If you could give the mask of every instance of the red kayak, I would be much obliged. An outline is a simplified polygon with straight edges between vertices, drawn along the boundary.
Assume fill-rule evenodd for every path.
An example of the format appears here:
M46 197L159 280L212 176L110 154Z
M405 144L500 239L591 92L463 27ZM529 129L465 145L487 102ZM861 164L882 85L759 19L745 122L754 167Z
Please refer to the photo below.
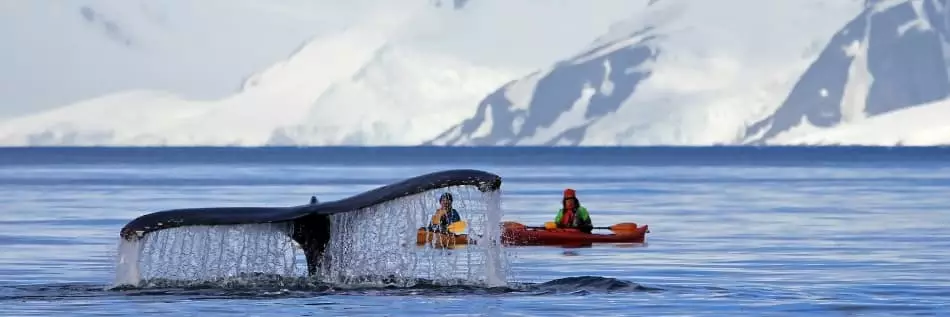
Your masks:
M648 225L639 226L634 223L623 223L608 227L601 228L595 227L595 229L608 229L614 234L583 233L576 229L562 229L539 227L529 227L516 222L505 222L502 238L502 243L508 245L528 246L533 245L585 245L597 243L644 243L646 234L649 230Z

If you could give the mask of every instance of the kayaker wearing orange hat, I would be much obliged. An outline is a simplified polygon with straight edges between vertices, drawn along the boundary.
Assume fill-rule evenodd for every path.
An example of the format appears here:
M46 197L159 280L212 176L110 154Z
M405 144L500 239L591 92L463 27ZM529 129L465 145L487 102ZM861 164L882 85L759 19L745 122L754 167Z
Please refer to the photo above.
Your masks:
M558 212L555 221L558 228L574 228L586 233L591 233L593 226L589 214L586 208L581 205L576 197L576 193L575 190L569 188L564 190L564 193L562 201L562 207Z

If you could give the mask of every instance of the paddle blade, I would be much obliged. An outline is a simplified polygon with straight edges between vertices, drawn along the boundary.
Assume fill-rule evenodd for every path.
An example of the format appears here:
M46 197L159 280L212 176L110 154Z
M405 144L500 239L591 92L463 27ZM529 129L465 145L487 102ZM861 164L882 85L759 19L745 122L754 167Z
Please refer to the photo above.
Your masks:
M638 225L635 223L619 223L612 226L608 227L608 229L614 232L619 233L629 233L636 232L638 229Z
M547 229L556 229L557 227L556 223L552 221L549 221L544 223L544 228Z
M464 232L467 227L467 223L463 221L459 221L451 224L447 227L448 231L457 234Z
M506 229L524 229L526 226L520 223L512 221L506 221L502 222L502 227Z

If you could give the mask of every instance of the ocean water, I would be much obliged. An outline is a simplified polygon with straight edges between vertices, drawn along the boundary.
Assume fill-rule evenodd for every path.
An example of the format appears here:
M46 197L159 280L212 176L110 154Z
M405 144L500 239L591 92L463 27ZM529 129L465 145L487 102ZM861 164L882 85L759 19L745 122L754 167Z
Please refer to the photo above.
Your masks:
M0 149L0 316L12 316L365 316L931 316L950 315L950 149L946 148L699 148L292 148L254 149L224 148ZM223 286L112 289L119 228L143 213L174 208L208 206L288 206L306 203L312 194L324 201L339 199L412 176L452 168L477 168L503 176L503 218L537 226L554 218L563 188L574 188L598 227L626 221L651 225L645 245L596 245L587 248L519 247L509 249L510 287L492 288L422 285L407 288L261 287L230 288Z

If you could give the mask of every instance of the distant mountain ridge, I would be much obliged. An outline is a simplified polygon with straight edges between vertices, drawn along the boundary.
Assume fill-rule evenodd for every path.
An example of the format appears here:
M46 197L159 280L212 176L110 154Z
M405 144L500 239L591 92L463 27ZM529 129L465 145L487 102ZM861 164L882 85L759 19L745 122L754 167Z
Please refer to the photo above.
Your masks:
M257 22L298 17L285 25L296 33L272 41L283 45L306 33L318 34L284 60L246 76L236 93L218 98L200 100L162 90L124 90L60 107L0 120L0 145L221 145L244 146L275 145L466 145L546 146L863 144L867 145L950 144L950 125L934 118L950 117L950 8L946 0L733 0L726 2L682 0L608 0L593 2L570 0L547 5L496 0L401 0L393 2L362 0L339 4L327 1L280 0L269 4L241 0L230 14L273 11L281 14L258 18ZM98 0L73 4L75 19L106 35L82 45L106 52L122 51L117 60L124 62L158 52L176 67L213 60L176 61L175 43L196 43L179 32L183 21L200 22L173 2L153 6L128 2L119 7ZM228 3L207 2L202 4L204 17L217 17L216 10L232 10ZM185 86L159 74L154 78L129 81ZM218 76L203 73L202 78L234 79L234 72ZM11 26L31 22L25 16L7 21ZM214 48L239 47L222 38ZM262 56L235 56L259 63ZM121 87L121 77L105 79ZM304 14L318 8L329 14ZM301 31L308 26L321 26L320 30ZM121 74L119 67L101 74ZM130 22L135 13L145 18Z
M754 121L732 139L719 140L718 144L766 144L782 134L791 131L804 121L820 128L825 128L944 99L950 94L948 75L950 68L950 16L946 0L906 1L883 1L866 1L864 8L830 39L816 59L798 79L781 104L765 118ZM594 122L615 112L655 70L645 66L663 52L663 34L651 34L655 28L648 26L621 39L595 49L606 50L598 58L588 59L584 54L553 66L548 72L539 72L506 84L481 101L473 116L430 140L425 144L446 145L515 145L519 144L566 145L598 144L594 142L584 142L584 136ZM537 137L538 131L551 126L563 117L572 117L571 124L542 138ZM603 87L604 78L611 78L611 87ZM621 75L609 70L627 69ZM518 92L531 91L530 97Z

